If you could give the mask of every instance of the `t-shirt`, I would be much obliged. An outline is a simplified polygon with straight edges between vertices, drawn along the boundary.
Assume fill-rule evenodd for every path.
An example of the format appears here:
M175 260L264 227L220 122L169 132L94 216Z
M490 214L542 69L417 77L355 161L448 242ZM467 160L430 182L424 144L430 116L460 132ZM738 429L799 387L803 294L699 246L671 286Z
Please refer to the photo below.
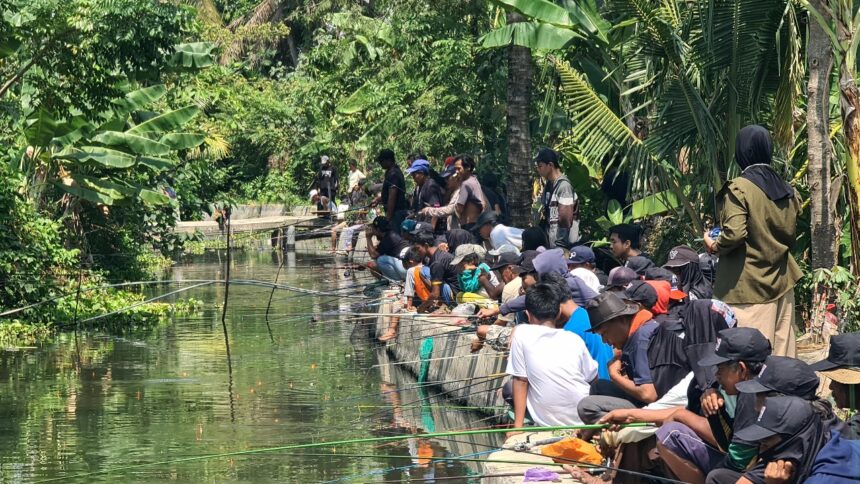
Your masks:
M454 255L440 249L437 249L434 254L430 257L429 266L430 268L431 282L442 282L450 285L455 291L459 291L459 286L456 267L449 263L454 259Z
M598 375L600 379L610 380L608 369L608 362L613 359L614 353L611 346L603 342L601 337L594 333L586 331L590 328L590 321L586 310L580 306L573 313L565 325L563 329L571 332L577 335L583 340L590 355L596 362L598 366Z
M483 191L477 178L473 175L461 183L457 204L460 205L475 204L483 210L485 209Z
M582 338L568 331L540 325L527 324L518 326L514 332L506 372L511 375L528 379L527 409L534 422L542 426L569 425L577 425L582 423L577 412L577 406L581 399L589 396L590 382L597 377L598 366L588 353Z
M338 182L338 177L335 168L331 165L322 167L318 173L316 181L322 195L332 198L336 194Z
M591 270L584 267L578 267L570 271L571 274L575 276L580 278L586 285L594 291L599 293L600 291L601 285L597 275Z
M417 212L426 207L438 207L442 204L443 194L441 189L437 183L431 178L428 176L422 186L416 186L413 198L413 203L412 207L413 211Z
M349 186L348 187L349 190L352 191L354 187L358 185L362 180L366 178L366 175L362 172L358 169L349 172L348 179Z
M649 364L648 353L648 349L650 342L652 336L660 324L652 320L641 325L634 334L630 336L622 349L622 355L621 357L622 367L626 374L636 385L649 384L653 382Z
M521 249L522 247L522 237L523 229L497 224L492 230L490 234L490 241L494 249L499 249L502 245L509 244Z
M400 237L400 235L394 232L387 232L384 237L380 241L377 250L381 255L387 255L392 257L399 258L402 251L410 245Z
M522 287L522 277L514 277L510 282L506 283L502 291L501 302L505 303L519 296L520 290ZM514 320L516 314L500 315L496 319L509 322Z
M482 190L489 205L488 209L493 211L498 204L501 212L499 215L499 221L505 224L509 223L509 211L507 205L507 201L503 195L495 190L485 186L482 186Z
M389 194L391 187L396 187L396 200L395 211L407 210L408 206L405 195L406 191L405 181L403 173L397 166L394 166L386 172L385 175L381 192L382 194L381 204L383 208L387 210L387 206ZM386 216L390 217L394 215L386 213Z
M541 198L542 210L542 225L547 232L549 244L554 247L558 246L567 248L579 240L579 225L576 205L577 197L569 180L564 174L554 181L545 183ZM559 227L559 205L569 206L574 205L574 218L566 241L558 241Z

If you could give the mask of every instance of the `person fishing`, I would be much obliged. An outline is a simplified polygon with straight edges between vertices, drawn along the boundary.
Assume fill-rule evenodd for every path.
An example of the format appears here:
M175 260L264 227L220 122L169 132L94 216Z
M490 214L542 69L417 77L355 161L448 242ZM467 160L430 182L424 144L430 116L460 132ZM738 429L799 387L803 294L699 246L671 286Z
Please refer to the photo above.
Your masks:
M803 274L791 253L796 237L797 220L801 212L801 201L795 189L778 175L771 165L773 152L771 137L766 129L758 125L749 125L740 130L736 138L735 160L741 170L741 175L727 182L717 195L721 231L714 240L706 230L703 243L710 252L720 257L713 292L714 297L732 306L737 316L739 325L758 329L772 342L774 355L796 356L794 286Z

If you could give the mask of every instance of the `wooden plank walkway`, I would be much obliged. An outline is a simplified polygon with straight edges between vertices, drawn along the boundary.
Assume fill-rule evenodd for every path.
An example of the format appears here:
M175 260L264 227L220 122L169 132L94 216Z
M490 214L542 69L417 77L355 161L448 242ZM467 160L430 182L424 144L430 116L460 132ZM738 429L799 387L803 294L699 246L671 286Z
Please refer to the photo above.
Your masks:
M310 225L315 221L320 219L314 215L284 215L282 216L276 216L242 219L232 219L231 224L234 233L260 231L272 230L287 225ZM175 232L180 233L194 233L198 231L206 235L217 235L222 233L217 222L210 220L204 221L181 221L176 224Z

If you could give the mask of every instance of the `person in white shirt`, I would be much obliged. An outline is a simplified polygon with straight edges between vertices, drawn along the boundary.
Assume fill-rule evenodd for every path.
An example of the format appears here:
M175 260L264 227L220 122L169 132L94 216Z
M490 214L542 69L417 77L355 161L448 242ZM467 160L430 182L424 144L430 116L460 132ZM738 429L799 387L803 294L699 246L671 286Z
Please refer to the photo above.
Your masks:
M522 245L522 236L523 230L515 227L511 227L498 223L497 214L493 211L488 211L481 214L471 230L475 236L480 238L489 250L496 250L505 245L512 245L521 251Z
M567 263L570 274L578 277L588 286L598 294L603 287L594 271L594 265L596 261L595 255L592 249L586 246L576 246L570 249L570 255Z
M515 428L522 427L527 412L536 425L547 426L582 424L576 409L580 401L589 395L590 385L598 377L598 365L590 355L583 340L577 335L558 326L560 306L567 288L550 282L543 282L533 285L526 293L526 309L530 324L517 326L513 332L511 348L506 373L513 376L512 389Z
M349 161L348 190L350 193L354 191L366 177L364 173L358 169L356 160Z

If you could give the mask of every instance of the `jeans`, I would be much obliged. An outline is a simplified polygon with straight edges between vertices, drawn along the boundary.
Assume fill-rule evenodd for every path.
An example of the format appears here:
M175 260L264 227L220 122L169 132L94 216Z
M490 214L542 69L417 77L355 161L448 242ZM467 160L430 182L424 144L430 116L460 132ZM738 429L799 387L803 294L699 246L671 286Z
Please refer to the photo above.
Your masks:
M394 281L405 281L407 272L403 265L401 259L386 255L379 256L376 261L379 271L387 278Z

